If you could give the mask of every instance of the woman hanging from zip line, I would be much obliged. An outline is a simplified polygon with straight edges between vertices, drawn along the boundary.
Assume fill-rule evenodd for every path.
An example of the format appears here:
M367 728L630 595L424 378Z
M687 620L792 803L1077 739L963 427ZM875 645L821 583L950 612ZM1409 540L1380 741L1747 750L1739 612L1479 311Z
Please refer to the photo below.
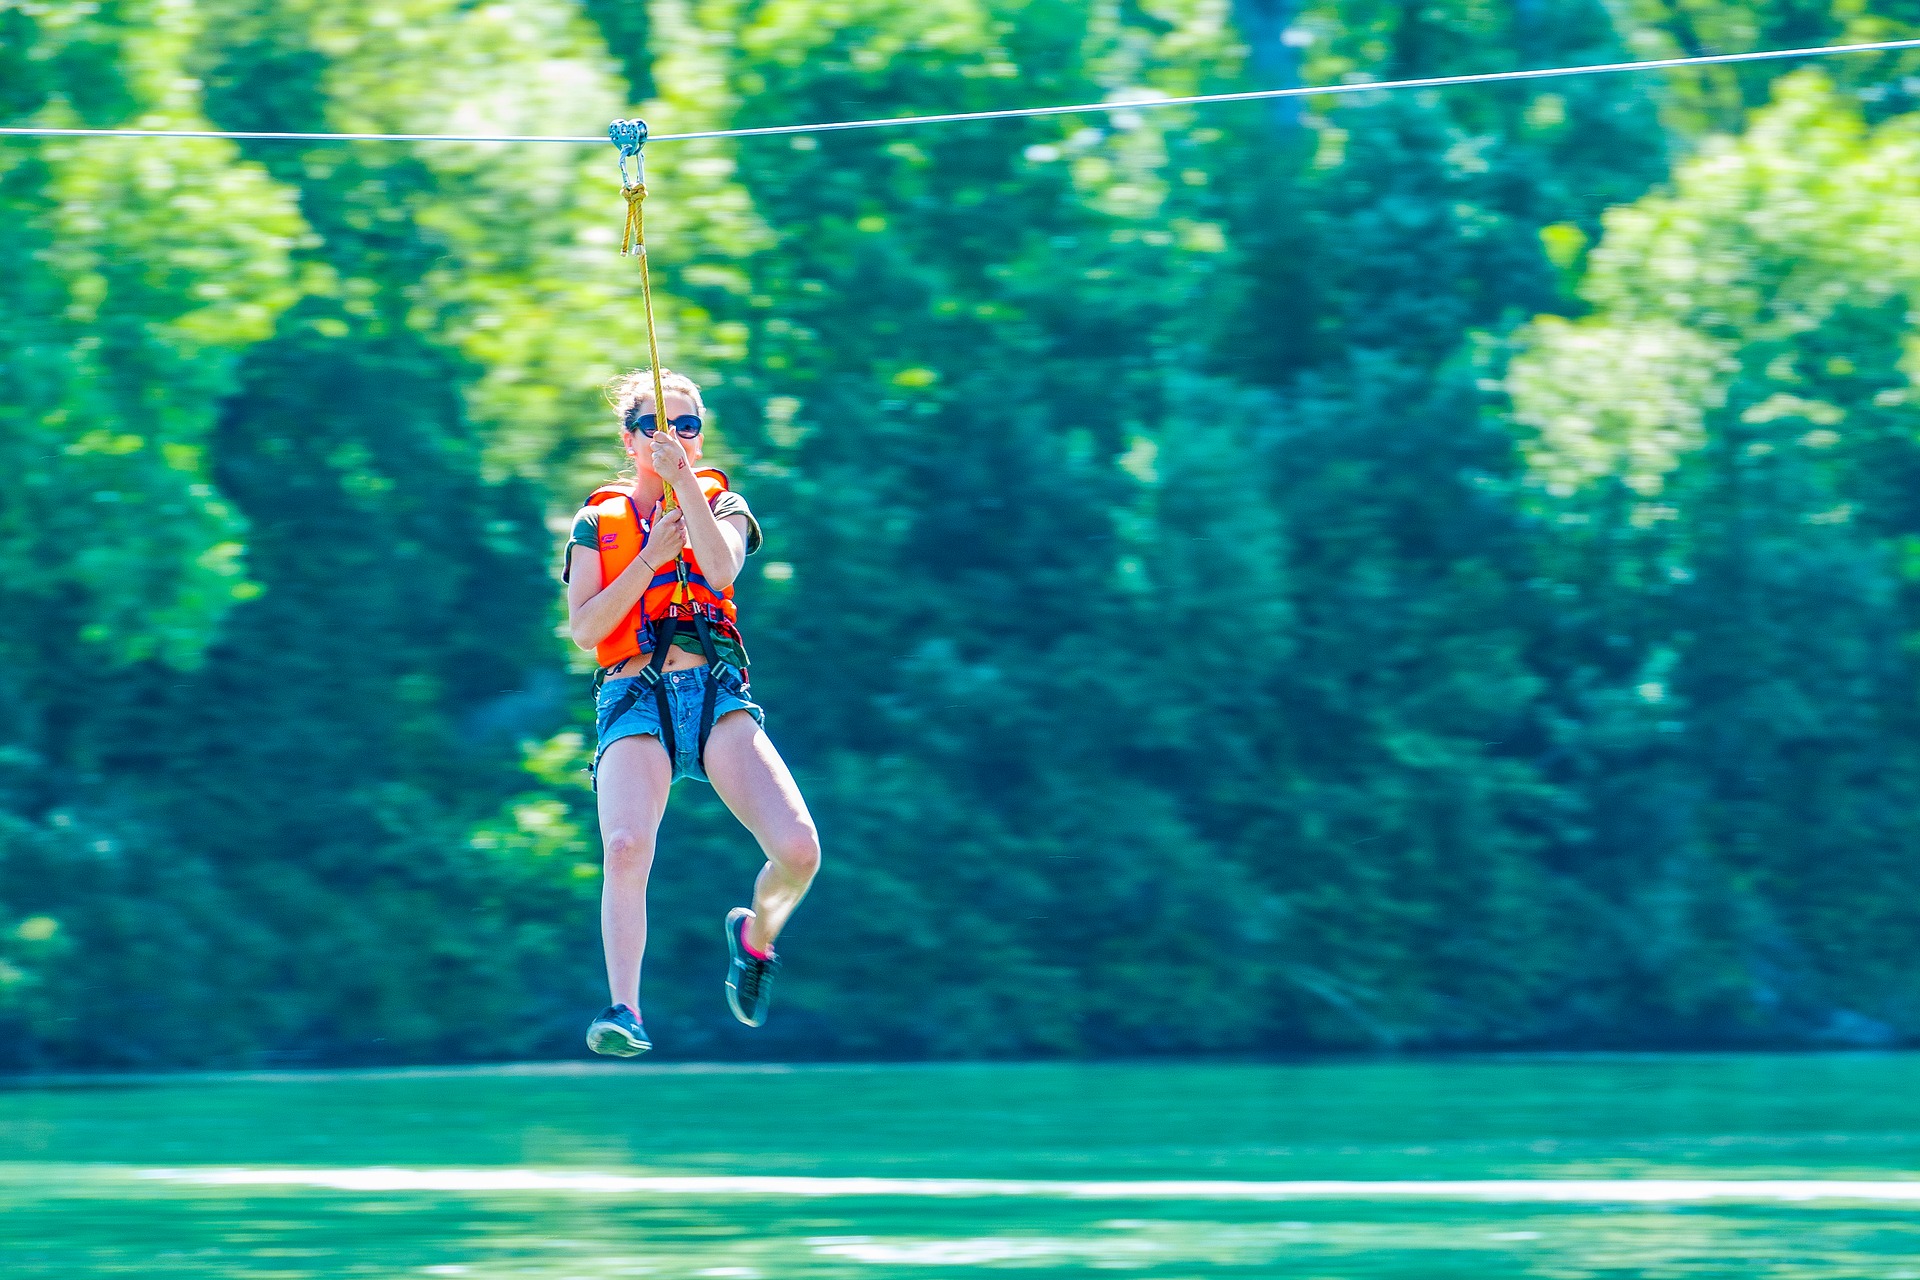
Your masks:
M777 937L818 871L818 834L795 781L763 729L764 711L750 699L745 649L736 623L733 584L762 534L745 500L730 489L723 471L695 468L703 452L704 402L691 379L661 370L668 430L658 431L653 374L645 369L622 378L610 389L634 477L597 488L575 518L565 565L571 636L600 663L594 776L604 851L601 923L612 1004L591 1023L586 1042L595 1053L632 1057L651 1048L640 1014L639 985L647 934L646 887L672 782L684 777L706 780L759 843L767 859L755 883L751 907L734 907L724 922L730 961L724 988L734 1016L751 1027L763 1024L769 1007Z

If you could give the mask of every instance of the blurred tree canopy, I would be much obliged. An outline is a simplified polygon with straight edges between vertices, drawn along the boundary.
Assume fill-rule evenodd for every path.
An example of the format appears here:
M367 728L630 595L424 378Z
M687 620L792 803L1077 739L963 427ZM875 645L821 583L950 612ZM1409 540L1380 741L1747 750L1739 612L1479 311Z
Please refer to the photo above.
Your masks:
M827 871L787 938L780 1016L750 1035L725 1015L716 924L758 865L748 839L704 787L677 793L656 871L646 1010L664 1049L692 1055L970 1055L1388 1046L1889 1043L1920 1037L1920 594L1919 59L1889 55L1325 100L656 146L648 211L668 361L708 387L712 445L769 535L741 590L757 688L824 830ZM615 256L620 205L610 153L589 147L7 139L0 149L0 978L0 1065L410 1060L572 1053L601 992L585 660L562 639L556 551L574 505L619 459L600 384L645 359L633 266ZM1895 37L1920 29L1920 5L1522 1L1495 7L1205 0L380 0L0 0L0 114L8 123L581 134L637 110L660 132L1407 76ZM139 1008L141 1042L100 1043L89 1018Z

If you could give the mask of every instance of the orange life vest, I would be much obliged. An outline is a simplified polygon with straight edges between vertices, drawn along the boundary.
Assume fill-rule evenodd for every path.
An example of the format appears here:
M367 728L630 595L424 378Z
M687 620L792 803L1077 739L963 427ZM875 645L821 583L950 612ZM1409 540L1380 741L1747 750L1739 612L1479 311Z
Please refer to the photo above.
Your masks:
M677 559L658 566L642 597L594 652L601 668L609 668L643 653L642 632L654 623L670 617L689 619L698 616L737 635L732 586L716 593L706 581L689 544ZM639 511L631 481L600 486L587 500L587 506L596 509L602 585L608 585L637 558L651 529L650 519ZM696 471L709 507L729 486L725 472L709 468ZM680 578L680 562L685 562L685 583Z

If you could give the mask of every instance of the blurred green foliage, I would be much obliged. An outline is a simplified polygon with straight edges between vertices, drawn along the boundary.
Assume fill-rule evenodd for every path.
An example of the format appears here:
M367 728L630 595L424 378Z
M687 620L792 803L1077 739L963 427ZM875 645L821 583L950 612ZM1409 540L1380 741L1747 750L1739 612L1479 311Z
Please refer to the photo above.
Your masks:
M708 385L713 447L769 532L741 594L761 700L824 828L828 869L789 936L780 1017L749 1038L718 1000L718 923L758 860L709 790L680 789L655 875L648 1023L674 1053L903 1056L1471 1044L1882 1043L1920 1036L1916 504L1916 59L1892 56L1414 94L655 147L649 217L669 360ZM583 659L560 639L554 550L574 503L619 460L598 386L645 352L610 155L588 147L8 140L0 172L0 1059L12 1065L412 1059L568 1053L601 998ZM582 134L634 108L662 131L1231 89L1276 66L1322 82L1901 36L1920 23L1903 5L1282 5L1194 0L662 0L7 2L0 2L0 116L17 123ZM141 1040L99 1040L97 1011L138 1008Z

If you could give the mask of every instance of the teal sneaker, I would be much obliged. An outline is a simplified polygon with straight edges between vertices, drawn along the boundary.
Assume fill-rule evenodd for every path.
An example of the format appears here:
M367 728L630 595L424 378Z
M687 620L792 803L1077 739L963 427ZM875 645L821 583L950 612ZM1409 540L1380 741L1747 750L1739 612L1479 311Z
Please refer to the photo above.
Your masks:
M745 929L755 914L750 908L737 907L728 914L726 924L730 961L726 982L727 999L734 1016L745 1025L759 1027L765 1022L770 1005L772 980L779 963L776 956L758 957L748 950L744 940Z
M608 1007L591 1025L586 1036L587 1046L597 1054L621 1057L632 1057L650 1050L652 1046L639 1016L623 1003Z

